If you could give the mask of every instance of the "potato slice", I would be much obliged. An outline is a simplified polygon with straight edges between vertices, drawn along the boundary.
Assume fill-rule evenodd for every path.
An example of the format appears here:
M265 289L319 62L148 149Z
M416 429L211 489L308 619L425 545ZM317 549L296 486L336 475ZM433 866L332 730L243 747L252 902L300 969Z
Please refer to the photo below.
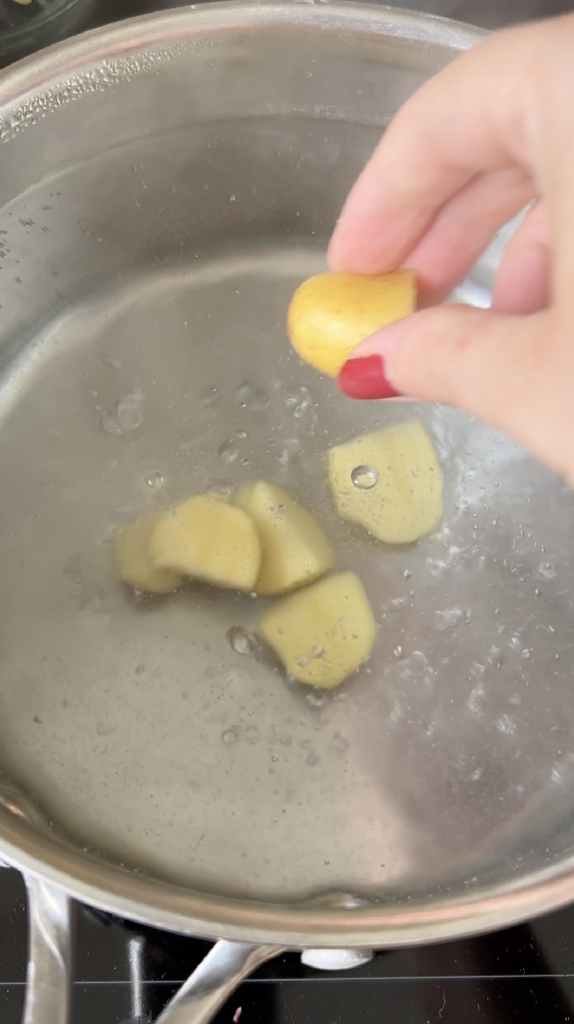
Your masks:
M208 493L194 496L161 515L152 532L149 545L151 562L156 569L167 569L226 588L249 591L254 589L261 565L261 547L255 524L243 510L230 504L220 495Z
M142 515L138 520L120 528L115 539L114 554L118 574L122 580L140 590L155 593L168 593L177 589L181 584L182 580L179 574L168 569L155 568L150 560L149 544L152 533L158 520L158 514Z
M351 353L359 343L379 329L416 311L416 281L413 271L404 270L399 272L372 276L343 273L329 273L318 275L304 282L294 294L288 313L288 333L294 349L309 364L329 376L336 377Z
M394 544L412 543L438 526L443 514L443 475L429 435L421 423L412 421L359 437L328 452L328 481L340 515L345 519L363 526L381 541Z
M283 487L262 481L240 487L234 496L234 503L244 510L253 520L258 530L262 554L261 568L255 587L256 592L263 595L275 595L287 592L317 579L333 566L335 561L334 551L320 523L311 512L296 502Z
M302 682L318 688L332 688L337 686L358 669L372 651L376 632L376 627L372 611L361 582L355 574L348 572L333 575L278 601L263 614L259 626L261 636L274 650L290 675Z

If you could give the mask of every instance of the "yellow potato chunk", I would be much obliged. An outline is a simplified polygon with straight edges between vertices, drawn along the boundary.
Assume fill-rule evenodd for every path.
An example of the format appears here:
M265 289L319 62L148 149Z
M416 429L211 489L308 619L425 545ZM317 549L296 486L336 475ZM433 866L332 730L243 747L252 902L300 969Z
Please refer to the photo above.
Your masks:
M201 494L190 498L160 516L151 535L149 549L152 563L156 569L167 569L223 587L245 591L253 591L259 573L261 561L261 547L255 524L243 510L227 503L221 496L214 494Z
M262 480L240 487L233 498L234 502L252 518L258 530L262 554L261 567L255 586L256 592L263 595L275 595L285 593L305 584L311 583L333 567L335 560L334 551L320 523L311 512L296 502L284 488Z
M340 515L345 519L363 526L379 540L393 544L412 543L438 526L443 514L443 475L429 435L420 422L412 421L362 436L328 451L328 482Z
M408 269L399 272L372 276L343 273L327 273L315 276L303 283L295 293L288 310L288 333L295 351L309 364L325 374L336 377L352 352L360 342L381 328L414 312L416 307L416 283L414 273Z
M124 581L140 590L153 593L168 593L177 589L181 584L182 580L179 574L169 569L157 568L151 562L149 552L149 542L158 518L157 514L148 514L141 517L134 522L120 528L115 539L114 551L115 561L119 577Z
M348 572L330 576L275 603L262 615L259 628L262 637L274 650L284 665L289 675L311 686L321 688L334 688L355 672L371 653L375 641L376 627L370 604L360 581L355 574Z

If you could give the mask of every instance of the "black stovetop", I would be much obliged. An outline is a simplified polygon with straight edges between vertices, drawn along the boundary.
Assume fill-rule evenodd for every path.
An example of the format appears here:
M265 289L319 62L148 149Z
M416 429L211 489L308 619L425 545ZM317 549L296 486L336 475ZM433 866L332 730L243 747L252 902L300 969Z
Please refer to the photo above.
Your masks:
M289 954L267 964L242 986L216 1018L216 1024L355 1024L525 1024L530 1020L547 1024L574 1024L574 910L574 906L529 924L484 937L418 949L378 953L370 963L349 973L321 973L302 965L297 954ZM148 929L100 914L78 905L75 909L75 954L71 1024L141 1024L153 1021L208 950L209 944ZM24 885L16 872L0 868L0 1024L20 1024L24 1000L27 932ZM404 0L401 5L471 21L489 28L574 8L574 0L428 0ZM91 25L178 5L173 0L98 0Z
M302 965L297 954L289 954L268 963L239 989L215 1020L220 1024L312 1024L562 1024L574 1024L574 906L534 922L484 937L417 949L378 953L370 963L350 973L323 974ZM137 926L77 906L76 913L72 1024L143 1024L154 1020L210 947L206 943ZM23 1007L26 957L26 917L24 888L19 874L9 870L0 870L0 1021L4 1024L19 1024Z

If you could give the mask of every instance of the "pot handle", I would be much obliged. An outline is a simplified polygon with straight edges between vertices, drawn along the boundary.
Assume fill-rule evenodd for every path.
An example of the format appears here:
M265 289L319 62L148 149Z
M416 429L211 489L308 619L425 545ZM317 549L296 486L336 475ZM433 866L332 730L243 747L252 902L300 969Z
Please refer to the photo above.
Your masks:
M258 947L245 943L220 940L212 948L204 959L158 1019L156 1024L210 1024L217 1012L245 978L255 971L257 967L283 952L283 948L270 946Z
M31 876L25 876L28 898L28 910L29 926L27 983L23 1024L68 1024L69 1009L71 945L70 900L64 892Z

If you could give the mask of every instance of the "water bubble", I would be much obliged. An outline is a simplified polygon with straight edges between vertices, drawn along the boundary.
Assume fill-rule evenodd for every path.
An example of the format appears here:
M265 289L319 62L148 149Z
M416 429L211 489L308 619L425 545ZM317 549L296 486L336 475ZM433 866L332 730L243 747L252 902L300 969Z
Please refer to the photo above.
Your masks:
M353 469L351 473L351 479L353 486L359 489L370 490L376 486L379 478L378 471L373 467L365 465L361 465Z
M137 429L143 421L146 396L142 389L138 387L122 396L109 411L103 413L101 417L101 425L107 433L117 436L125 435Z
M145 481L146 485L151 488L155 489L159 489L164 485L165 481L163 474L159 471L153 471L146 476Z
M278 755L274 754L272 754L271 759L272 762L277 763L279 759Z
M204 408L212 408L217 402L219 397L217 388L211 387L203 391L200 397L200 405Z
M235 744L238 740L239 736L238 731L236 727L232 727L224 731L221 735L221 739L222 743L229 746Z
M340 732L338 731L334 733L332 741L333 745L338 751L343 752L347 750L349 746L349 742L345 736Z
M236 399L241 408L245 408L249 399L253 393L253 389L252 385L246 382L241 385L237 388L236 395Z
M393 649L393 656L398 659L400 659L403 655L403 650L402 646L398 645Z
M227 636L227 640L234 651L239 654L245 656L250 656L254 654L256 650L257 644L255 637L242 626L236 626L229 629Z
M239 386L236 392L236 399L241 408L254 412L260 412L266 410L270 403L270 397L265 390L256 388L250 382L246 382Z
M544 579L553 579L556 575L556 568L554 564L550 561L546 561L541 563L538 567L538 571Z
M209 485L208 490L209 492L229 497L235 489L235 485L233 481L226 479L219 479L214 481Z
M311 691L306 696L307 701L312 707L319 708L323 708L326 704L328 700L328 695L326 691Z
M316 752L312 751L308 755L305 762L309 767L314 767L320 763L320 757Z
M408 579L410 578L412 574L412 570L408 569L405 569L402 574L404 579Z
M494 645L490 647L487 657L487 660L489 664L497 668L502 666L504 662L504 657L503 653L499 647Z
M239 450L231 438L221 444L218 450L218 454L226 464L231 464L236 460L239 455Z
M471 613L469 608L453 607L453 608L434 612L437 619L437 628L441 631L445 631L455 629L462 625L466 625L470 621Z
M313 401L311 391L307 386L303 385L294 391L288 394L285 400L285 405L293 411L293 416L297 419L303 418L308 411L313 407Z
M245 737L247 741L251 744L255 744L259 740L260 736L260 730L255 726L251 725L246 728L245 733Z

